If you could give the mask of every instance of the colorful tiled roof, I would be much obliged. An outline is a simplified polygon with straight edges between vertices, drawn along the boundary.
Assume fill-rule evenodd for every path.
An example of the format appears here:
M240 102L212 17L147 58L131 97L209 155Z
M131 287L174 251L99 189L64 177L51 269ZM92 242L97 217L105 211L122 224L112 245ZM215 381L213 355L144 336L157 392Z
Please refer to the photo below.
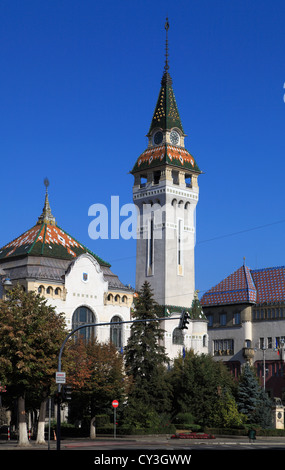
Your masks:
M285 302L285 266L280 267L275 267L256 270L251 270L252 277L256 287L257 291L257 298L256 303L260 304L264 303L279 302Z
M74 259L80 255L87 252L93 256L101 266L109 266L111 265L103 260L74 238L57 225L56 221L51 212L48 197L47 189L49 182L45 179L46 192L44 208L42 213L38 220L37 224L9 243L0 249L0 260L5 260L14 257L26 255L37 256L43 256L53 258L68 260Z
M87 248L72 237L57 225L52 225L45 223L36 225L0 249L0 260L25 255L50 257L60 259L74 259L80 255L87 252L91 254L101 265L111 266L93 253Z
M215 306L228 304L249 303L259 304L275 302L285 302L285 267L277 267L255 270L251 270L245 266L240 267L240 268L204 294L201 299L202 306Z
M132 170L132 173L143 170L148 168L157 166L165 164L171 165L187 169L192 172L202 173L201 172L194 158L185 148L172 145L165 143L165 144L158 146L147 148L139 157L135 165Z
M151 123L149 133L156 128L160 128L163 130L168 130L174 127L180 129L184 135L184 133L175 97L174 92L172 86L172 80L170 74L165 70L161 82L161 86L157 102Z

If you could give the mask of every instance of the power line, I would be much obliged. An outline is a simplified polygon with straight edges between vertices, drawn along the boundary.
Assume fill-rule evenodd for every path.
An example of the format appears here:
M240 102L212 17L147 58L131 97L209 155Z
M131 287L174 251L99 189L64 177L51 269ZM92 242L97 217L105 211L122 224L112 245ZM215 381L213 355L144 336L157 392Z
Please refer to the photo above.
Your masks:
M209 242L221 239L227 238L244 233L250 232L253 231L272 226L283 223L285 222L285 218L281 220L277 221L245 229L225 234L220 235L196 242L196 245L198 245ZM137 258L136 257L136 255L131 255L133 256L129 256L122 258L116 258L110 261L113 262L124 261L124 260ZM165 251L170 251L176 249L176 247L172 248L169 248Z
M265 224L258 226L253 227L246 229L241 230L227 234L222 235L214 237L197 242L196 244L200 244L216 240L230 237L236 235L249 232L252 231L267 227L283 223L285 222L285 219L282 219L282 220Z

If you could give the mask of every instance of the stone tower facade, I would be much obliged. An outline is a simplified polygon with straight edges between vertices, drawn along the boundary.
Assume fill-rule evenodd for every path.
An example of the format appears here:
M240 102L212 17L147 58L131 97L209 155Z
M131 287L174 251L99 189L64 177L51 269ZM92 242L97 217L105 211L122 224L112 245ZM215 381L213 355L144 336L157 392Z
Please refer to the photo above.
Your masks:
M136 290L140 288L144 281L149 281L152 287L156 301L161 305L191 307L195 289L195 261L194 257L195 237L195 213L199 195L198 176L201 172L194 158L185 147L184 140L186 136L181 121L172 85L172 80L168 70L168 40L166 60L158 98L148 134L148 146L138 159L132 170L134 177L133 200L139 210L136 267Z
M169 73L168 56L168 22L166 22L166 59L158 98L148 133L148 146L137 160L131 172L134 176L133 199L138 211L136 266L136 290L138 291L145 281L149 282L153 291L155 300L160 304L166 317L175 317L184 310L189 310L191 320L187 330L183 331L179 330L177 321L162 321L165 332L164 345L170 358L174 358L186 348L199 353L208 353L207 321L201 309L194 308L199 301L195 288L195 214L199 196L198 177L201 172L194 158L185 147L185 134L180 117L172 85L172 79Z

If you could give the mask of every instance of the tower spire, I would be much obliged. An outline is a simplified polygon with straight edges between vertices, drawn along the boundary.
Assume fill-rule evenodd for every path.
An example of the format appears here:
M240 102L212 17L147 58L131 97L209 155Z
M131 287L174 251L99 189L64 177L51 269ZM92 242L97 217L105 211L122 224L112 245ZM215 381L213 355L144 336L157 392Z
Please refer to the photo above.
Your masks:
M174 93L172 86L172 79L169 73L169 51L168 34L169 26L168 17L166 17L165 28L166 33L165 52L165 62L161 84L161 88L151 123L149 131L147 135L149 136L154 129L159 128L164 131L169 130L175 127L181 130L183 136L184 134L185 136L178 109Z
M56 221L51 212L51 210L48 197L48 190L49 182L48 178L45 178L44 180L44 184L46 188L45 198L45 202L42 213L38 219L38 220L37 224L48 223L46 224L52 225L56 225Z
M168 36L169 24L168 17L166 17L165 28L166 33L165 50L165 60L164 71L161 83L162 85L166 85L167 84L172 85L172 80L170 75L168 71L169 71L169 47Z
M168 61L169 55L168 38L168 34L169 26L168 17L166 17L165 27L166 33L165 53L165 57L167 58L165 60L165 64L164 69L166 73L169 69L169 65Z

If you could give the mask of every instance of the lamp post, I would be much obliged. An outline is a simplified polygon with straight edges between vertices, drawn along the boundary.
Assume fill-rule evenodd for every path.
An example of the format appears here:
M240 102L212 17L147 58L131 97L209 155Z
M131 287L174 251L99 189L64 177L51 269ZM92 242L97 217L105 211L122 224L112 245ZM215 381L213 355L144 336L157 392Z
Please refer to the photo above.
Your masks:
M263 354L263 387L265 392L265 377L266 373L265 362L265 353L266 349L264 345L262 348Z

